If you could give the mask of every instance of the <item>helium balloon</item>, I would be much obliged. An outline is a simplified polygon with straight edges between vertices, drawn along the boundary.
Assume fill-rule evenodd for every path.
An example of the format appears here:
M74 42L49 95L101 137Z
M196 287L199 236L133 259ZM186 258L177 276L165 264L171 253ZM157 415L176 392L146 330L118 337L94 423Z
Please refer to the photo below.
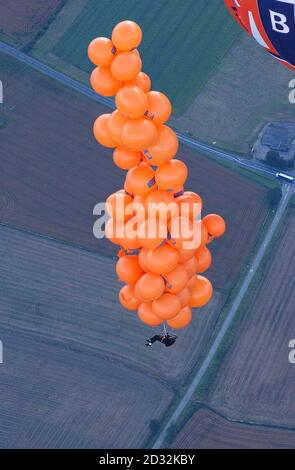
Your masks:
M95 92L103 96L108 97L114 96L122 86L122 82L118 81L113 77L109 68L96 67L93 71L90 77L90 81L91 85Z
M167 273L175 269L178 263L178 254L177 250L165 243L162 245L147 252L145 259L146 266L148 267L149 271L159 274Z
M122 147L118 147L114 150L113 155L113 160L116 166L124 170L127 170L132 168L137 165L141 162L142 156L141 152L132 151L124 148Z
M123 222L119 220L119 222L112 218L111 218L106 222L105 227L105 231L106 237L109 241L113 243L113 244L120 245L120 243L116 235L117 235L116 230L117 230L121 231L124 226Z
M176 316L180 312L181 308L181 304L179 298L174 294L168 293L164 293L160 298L152 302L152 309L155 314L163 320L167 320L172 318Z
M268 52L279 60L282 64L295 71L295 5L293 0L225 0L225 3L235 20Z
M118 110L124 115L132 119L139 118L143 116L147 108L147 97L141 88L132 85L128 85L121 88L118 92L115 99Z
M196 282L192 290L192 295L190 303L190 306L194 308L199 308L205 306L210 300L213 294L213 290L211 282L206 278L202 276L198 275L196 277Z
M169 232L168 243L175 248L181 249L185 249L185 242L190 242L192 238L193 234L193 223L188 218L182 217L177 217L171 218L171 219L168 225Z
M207 247L203 246L196 251L195 256L197 260L198 264L198 268L197 273L202 273L209 269L211 265L212 261L212 257L211 253Z
M139 264L138 256L130 255L126 255L119 258L116 265L116 272L119 279L127 284L134 285L138 280L144 273Z
M194 256L181 265L186 271L188 275L188 279L191 279L193 275L197 272L198 268L198 262L197 260Z
M155 125L151 122L144 118L137 119L133 119L126 123L123 129L122 136L123 146L130 150L137 151L142 151L149 147L156 141L157 137L157 129Z
M144 249L144 248L140 250L139 257L139 263L143 271L148 272L149 270L146 260L147 255L148 251L148 249Z
M145 302L150 302L157 299L163 295L165 288L165 283L163 279L160 275L153 273L147 273L142 275L136 284L135 293Z
M115 110L110 116L108 122L108 132L111 138L115 143L116 141L116 145L122 145L122 141L121 137L122 131L124 124L128 121L127 117L122 115L118 110Z
M196 275L193 275L189 280L187 284L187 287L191 292L196 284L197 280L197 279Z
M142 62L139 55L134 50L129 52L122 52L116 55L113 60L110 67L111 73L116 80L123 82L135 79L140 72L142 67Z
M156 166L160 166L166 163L173 158L174 158L177 153L179 145L177 136L174 131L167 126L161 125L158 129L157 139L154 144L144 151L145 156L150 165Z
M185 307L180 310L180 311L174 318L167 320L167 324L171 327L175 329L179 329L187 327L191 322L192 318L192 312L190 307L186 306Z
M155 175L157 184L159 189L163 190L172 191L184 185L188 175L188 171L187 166L183 162L179 160L173 159L158 168Z
M155 174L154 170L144 163L142 163L137 166L133 168L128 171L126 177L126 182L125 180L127 192L134 195L138 195L145 196L148 192L152 190L155 185Z
M181 303L181 306L184 307L188 305L189 305L191 298L191 292L189 288L187 287L186 287L183 289L178 293L177 292L177 297L178 297Z
M106 237L111 241L116 244L120 245L123 249L128 250L132 250L140 248L139 244L136 237L136 230L132 231L130 230L126 230L126 224L122 221L116 220L111 218L107 222L105 227Z
M196 249L194 248L187 248L183 249L179 249L179 263L184 263L194 256L196 252Z
M114 57L116 50L111 40L107 38L103 37L99 37L92 40L88 48L88 56L91 62L97 66L105 67L109 67Z
M138 228L137 239L141 246L145 248L151 249L155 248L161 244L167 237L167 225L157 219L153 218L149 218L141 223Z
M98 117L94 123L93 130L94 135L96 140L102 145L109 148L112 148L116 146L116 144L109 134L108 126L108 122L110 117L110 114L103 114Z
M155 327L160 325L160 324L164 321L160 318L153 312L152 307L150 303L142 303L139 305L138 312L138 316L142 322L151 327Z
M152 120L154 124L158 126L162 124L167 121L170 117L172 112L172 108L171 104L169 100L163 93L155 91L151 91L147 93L148 101L148 108L146 114L147 117Z
M150 218L151 217L157 218L165 223L178 214L178 207L173 198L170 194L165 191L159 190L154 190L149 192L145 199L145 208Z
M186 191L181 195L175 198L176 201L179 206L180 213L182 216L190 218L190 220L194 220L195 219L200 215L202 208L202 198L197 194L193 192L189 191Z
M216 214L210 214L206 216L205 216L202 221L203 225L207 228L209 235L215 237L221 237L224 233L226 229L226 225L224 219L220 216Z
M135 296L133 287L129 285L123 286L119 293L119 300L122 306L128 310L132 311L136 311L138 308L140 304L139 300Z
M114 27L112 34L112 41L116 48L121 51L129 51L132 49L136 48L140 45L142 38L142 33L141 29L138 24L132 21L123 21L118 24Z
M106 211L110 217L123 221L127 221L126 220L131 217L126 214L126 207L133 202L132 196L127 195L123 189L114 193L107 198L106 203Z
M144 72L140 72L134 79L123 84L126 85L134 85L140 88L146 93L150 91L151 87L151 80L149 76L145 73Z
M176 268L168 273L164 274L163 275L164 281L165 279L166 286L165 288L166 292L177 294L182 290L184 289L188 281L190 276L189 277L188 272L183 265L179 264Z

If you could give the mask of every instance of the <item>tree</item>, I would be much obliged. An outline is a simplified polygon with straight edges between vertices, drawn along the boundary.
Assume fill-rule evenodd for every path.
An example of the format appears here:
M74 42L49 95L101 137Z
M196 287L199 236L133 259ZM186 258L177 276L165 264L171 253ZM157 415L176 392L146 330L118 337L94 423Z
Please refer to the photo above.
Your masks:
M273 208L277 207L282 197L282 192L281 188L277 187L270 189L267 194L267 200L270 207Z
M288 166L287 162L282 159L279 152L277 151L271 150L270 149L266 155L266 160L269 165L275 167L279 169L286 169Z

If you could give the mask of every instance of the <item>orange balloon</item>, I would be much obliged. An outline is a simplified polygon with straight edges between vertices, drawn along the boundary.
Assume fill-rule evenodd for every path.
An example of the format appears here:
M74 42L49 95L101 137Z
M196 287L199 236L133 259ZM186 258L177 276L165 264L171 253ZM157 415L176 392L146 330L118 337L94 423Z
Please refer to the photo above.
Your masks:
M114 150L113 155L113 160L116 166L124 170L127 170L139 164L142 158L142 154L139 152L133 151L126 149L123 147L118 147Z
M122 145L122 141L121 136L123 128L123 127L128 120L128 118L127 117L122 115L118 110L115 110L110 116L108 122L108 132L111 138L116 144L117 145Z
M140 163L139 165L131 169L127 173L125 182L126 186L126 189L129 194L144 196L150 191L152 190L155 185L155 177L154 179L155 174L154 170L144 163Z
M173 198L170 194L165 191L158 190L154 190L149 192L145 199L145 208L147 213L150 217L154 217L159 219L165 223L170 220L170 219L178 214L178 207Z
M132 49L137 48L141 42L142 38L142 33L141 29L138 24L132 21L127 20L121 22L117 24L113 30L112 35L112 41L116 48L121 51L128 51Z
M116 221L115 219L111 218L106 222L105 226L105 230L106 238L108 238L108 240L114 244L120 245L120 243L116 235L116 230L121 230L124 225L122 221Z
M143 271L147 272L149 271L148 264L147 266L146 260L147 254L149 250L144 248L143 247L140 251L139 256L139 263Z
M126 230L126 227L123 221L117 220L111 218L107 222L105 227L106 237L111 241L116 244L120 245L123 249L127 250L131 250L140 248L139 244L136 237L136 230L130 232Z
M147 273L142 275L136 284L135 291L136 295L145 302L149 302L158 299L164 292L165 288L165 284L163 279L160 275L153 273Z
M158 326L164 321L156 315L155 314L152 309L152 307L150 303L142 303L139 305L138 312L138 316L142 322L149 326L154 327Z
M156 172L156 182L158 186L158 189L170 191L176 190L180 187L184 185L188 175L188 171L187 166L183 162L179 160L173 159L158 168Z
M138 151L142 151L152 145L156 141L157 137L157 129L155 125L151 122L144 118L137 119L133 119L126 123L123 129L122 136L123 146L131 150Z
M109 67L114 57L116 50L111 40L107 38L103 37L99 37L92 40L89 45L88 50L88 56L91 62L97 66L105 67Z
M133 287L129 285L123 286L119 293L119 300L122 306L127 309L131 311L136 311L138 308L140 304L139 300L135 296Z
M126 116L132 119L141 118L144 114L146 110L147 106L147 97L141 88L134 86L129 85L121 88L118 92L115 99L117 107L121 114Z
M211 253L207 247L203 246L196 251L195 256L197 260L198 264L198 268L197 272L200 273L204 272L210 268L212 261L212 257Z
M91 85L95 92L103 96L109 97L115 95L122 86L122 82L118 81L113 77L109 68L96 67L91 74L90 81Z
M168 293L164 293L161 297L156 300L152 301L152 309L155 314L163 320L171 319L179 313L181 309L181 304L179 298L174 294Z
M202 209L202 198L197 194L193 192L187 191L186 190L183 194L176 198L176 201L179 206L180 214L185 217L189 217L192 220L196 219L200 214Z
M131 285L135 284L138 280L144 273L139 264L138 256L130 255L126 255L119 258L116 264L116 272L120 281L124 282L127 284Z
M205 216L202 221L203 223L206 227L210 236L217 237L221 237L224 233L226 229L226 225L224 219L220 216L216 214L210 214L206 216Z
M189 242L192 238L193 234L193 223L188 219L184 217L180 217L176 216L178 217L173 217L170 221L168 225L169 234L168 241L169 245L182 250L185 248L185 242Z
M179 249L179 263L184 263L194 256L196 252L196 249L192 248L190 248L185 249Z
M213 290L211 282L206 278L202 276L198 275L196 276L197 280L192 290L192 295L191 299L190 306L194 308L198 308L202 307L207 304L210 300L213 294Z
M149 271L159 274L167 273L175 269L178 263L178 254L177 250L165 243L162 245L147 252L145 259L146 266L148 267Z
M186 306L185 307L181 309L179 313L173 318L167 321L167 324L172 328L177 329L181 329L186 327L191 323L192 317L192 312L190 307Z
M120 190L115 193L111 194L106 201L106 211L110 217L123 221L124 221L131 217L125 214L126 207L133 202L132 197L126 194L124 190Z
M136 78L132 80L125 83L123 84L126 85L134 85L140 88L146 93L150 91L151 87L151 80L149 76L145 73L144 72L140 72L136 77Z
M170 118L172 112L172 108L171 103L167 96L160 92L155 91L151 91L147 93L148 101L148 106L146 116L150 119L158 126L162 124Z
M169 272L170 273L163 274L163 277L166 283L165 290L167 292L173 293L176 294L180 292L180 291L184 289L189 279L189 276L187 271L183 266L183 265L178 264L175 269Z
M112 148L116 146L116 144L110 136L108 129L108 123L110 115L111 114L103 114L98 117L94 122L93 131L95 139L102 145L109 148Z
M187 287L191 292L196 284L197 280L197 279L196 275L193 275L189 280L187 284Z
M137 238L141 246L145 248L151 249L155 248L161 244L165 240L167 236L167 225L157 219L150 218L139 224Z
M189 288L187 287L186 287L183 289L178 293L177 292L177 297L178 297L181 303L181 306L184 307L188 305L189 305L191 298L191 292Z
M142 62L139 54L134 51L128 52L122 52L116 55L113 60L111 64L111 72L114 78L119 81L123 82L135 79L140 72L142 67Z
M156 166L160 166L166 163L173 158L174 158L177 153L179 145L177 136L175 132L167 126L161 125L158 129L158 134L157 139L153 145L143 152L149 164Z
M182 264L182 266L186 271L188 275L188 279L192 279L190 278L197 272L198 268L198 262L196 258L196 257L193 256L193 257L189 259L189 260Z

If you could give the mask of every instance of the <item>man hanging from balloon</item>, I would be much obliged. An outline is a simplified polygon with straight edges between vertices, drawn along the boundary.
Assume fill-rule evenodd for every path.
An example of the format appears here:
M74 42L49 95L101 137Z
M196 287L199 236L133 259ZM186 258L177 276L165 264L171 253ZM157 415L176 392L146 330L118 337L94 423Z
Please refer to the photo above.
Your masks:
M211 265L212 257L207 245L224 234L226 227L223 218L216 214L209 214L201 220L202 199L197 193L183 190L188 176L188 167L176 157L179 145L177 136L173 130L165 124L172 112L172 106L167 96L160 92L151 90L151 79L142 70L142 62L137 48L142 41L142 31L134 21L123 21L114 27L111 39L102 37L94 39L89 45L88 54L91 61L96 67L91 74L90 81L94 91L103 96L115 96L116 111L99 116L94 123L93 131L95 138L101 145L113 149L113 163L126 172L124 188L109 196L106 202L106 211L110 217L105 226L106 237L119 248L116 272L120 282L126 283L119 292L119 301L126 310L137 311L138 318L149 327L157 327L163 324L164 330L163 335L155 335L146 341L146 345L150 346L157 341L169 347L174 344L177 336L167 333L166 324L172 329L186 328L192 320L192 308L201 308L209 302L213 294L212 283L202 275Z

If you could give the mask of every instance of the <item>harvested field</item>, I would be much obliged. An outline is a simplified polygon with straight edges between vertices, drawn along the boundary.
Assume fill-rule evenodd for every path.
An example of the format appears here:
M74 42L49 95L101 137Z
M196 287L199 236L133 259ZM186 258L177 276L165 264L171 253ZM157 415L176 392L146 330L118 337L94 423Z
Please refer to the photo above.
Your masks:
M103 107L88 99L31 70L19 65L2 54L0 58L3 65L2 78L5 90L4 116L6 120L6 127L0 130L2 155L0 181L0 220L5 223L43 234L111 256L115 253L114 246L104 241L96 241L92 233L94 218L92 214L94 204L104 200L110 193L123 186L124 174L112 164L111 151L103 148L96 143L92 135L92 123L98 115L106 111ZM190 178L186 187L200 193L204 199L206 212L219 212L229 222L226 236L212 245L214 253L214 266L209 274L217 288L228 288L248 256L266 215L265 188L229 169L225 168L183 146L178 154L190 167Z
M295 405L294 396L295 392L294 371L295 366L288 361L289 347L289 341L295 337L295 296L294 281L295 247L294 235L295 231L295 215L293 210L281 230L279 241L272 258L265 267L263 278L258 285L236 334L234 342L223 361L221 369L211 390L210 402L226 416L240 420L244 419L260 423L290 426L294 427L295 417Z
M149 421L162 415L171 397L171 392L156 380L116 364L110 365L108 361L89 355L72 351L61 344L51 345L44 340L40 341L30 334L15 332L12 328L6 329L1 327L1 339L4 345L5 358L1 368L0 397L0 448L135 448L143 446L149 434Z
M203 408L194 414L177 436L171 447L175 449L289 449L294 449L295 431L272 427L260 426L229 421L220 415L209 409Z
M15 43L21 45L31 41L48 23L53 16L65 2L65 0L37 0L31 0L27 1L21 0L0 0L0 9L1 13L0 18L0 31Z

